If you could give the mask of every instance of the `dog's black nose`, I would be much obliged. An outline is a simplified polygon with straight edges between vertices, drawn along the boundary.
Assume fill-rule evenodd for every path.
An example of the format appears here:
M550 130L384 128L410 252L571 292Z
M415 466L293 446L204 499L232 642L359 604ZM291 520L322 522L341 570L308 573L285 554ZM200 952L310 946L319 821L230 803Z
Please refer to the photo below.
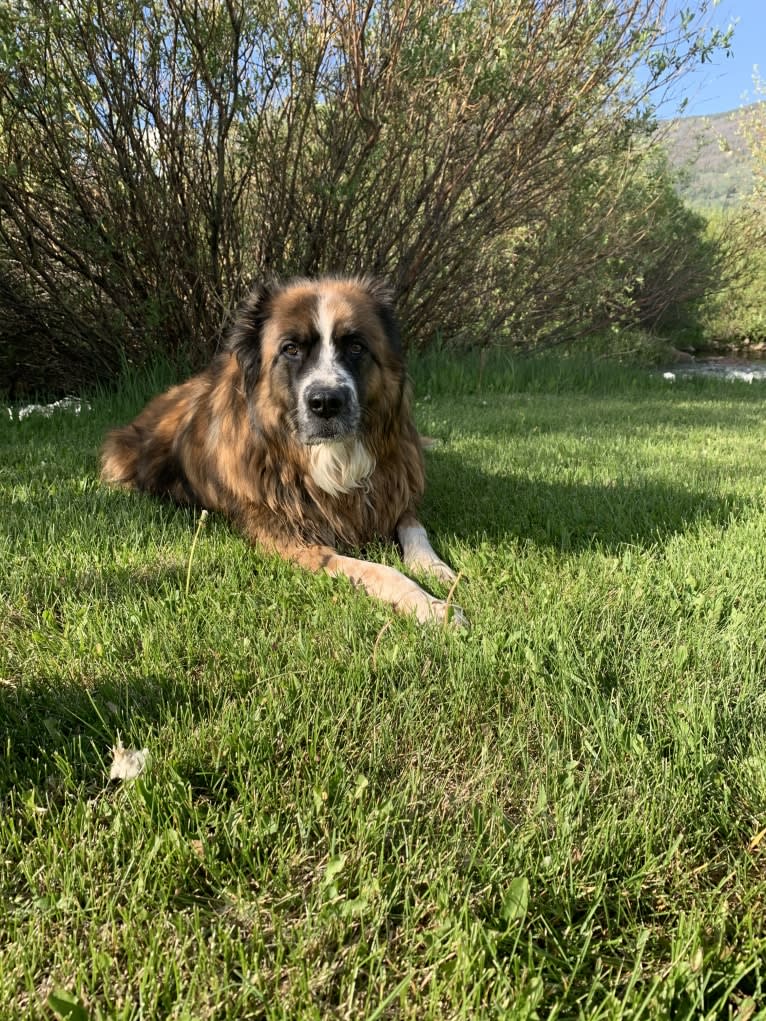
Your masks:
M311 390L306 396L307 404L310 411L321 418L327 419L337 417L346 406L347 394L345 388L317 388Z

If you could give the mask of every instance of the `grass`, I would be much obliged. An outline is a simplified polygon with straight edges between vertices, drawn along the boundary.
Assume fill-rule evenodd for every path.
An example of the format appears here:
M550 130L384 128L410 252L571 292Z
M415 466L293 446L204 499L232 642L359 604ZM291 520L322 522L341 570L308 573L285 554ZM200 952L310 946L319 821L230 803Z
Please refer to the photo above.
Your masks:
M138 383L115 398L99 397L89 413L0 423L0 1016L11 1018L605 1018L763 1018L766 946L766 586L763 392L753 386L705 381L676 384L601 363L593 370L574 360L485 364L478 393L478 362L417 363L419 426L441 443L428 454L430 488L422 514L438 550L467 576L455 594L473 624L467 634L417 626L335 580L309 576L251 550L214 514L199 535L186 588L196 514L98 485L97 447L107 425L126 420L146 397ZM135 782L108 783L111 749L117 742L149 750L149 767ZM396 552L381 547L372 553L397 564Z

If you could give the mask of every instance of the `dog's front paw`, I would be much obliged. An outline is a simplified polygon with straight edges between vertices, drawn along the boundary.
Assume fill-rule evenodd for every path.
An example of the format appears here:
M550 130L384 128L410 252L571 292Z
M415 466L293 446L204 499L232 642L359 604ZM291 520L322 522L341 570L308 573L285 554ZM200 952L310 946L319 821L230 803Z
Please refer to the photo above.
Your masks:
M438 559L427 564L423 564L423 569L431 575L440 581L447 584L451 584L455 582L457 578L457 574L445 563Z
M405 564L410 570L429 574L441 582L448 584L454 583L458 575L434 553L431 555L423 555L404 557Z
M464 612L461 607L453 603L442 602L443 609L440 619L445 620L454 628L466 630L470 628L470 624Z
M416 614L420 623L447 623L451 626L460 629L466 629L470 626L462 608L453 603L429 597L428 605L416 607Z

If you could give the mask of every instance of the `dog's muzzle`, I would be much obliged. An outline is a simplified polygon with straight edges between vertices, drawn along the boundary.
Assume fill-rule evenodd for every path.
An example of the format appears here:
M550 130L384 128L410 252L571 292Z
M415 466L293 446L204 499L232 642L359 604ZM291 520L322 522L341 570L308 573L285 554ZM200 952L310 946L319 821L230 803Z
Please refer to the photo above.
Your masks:
M307 388L303 395L303 408L300 417L304 441L311 443L340 439L354 434L358 426L359 412L356 396L350 387L345 385L336 385L316 384Z

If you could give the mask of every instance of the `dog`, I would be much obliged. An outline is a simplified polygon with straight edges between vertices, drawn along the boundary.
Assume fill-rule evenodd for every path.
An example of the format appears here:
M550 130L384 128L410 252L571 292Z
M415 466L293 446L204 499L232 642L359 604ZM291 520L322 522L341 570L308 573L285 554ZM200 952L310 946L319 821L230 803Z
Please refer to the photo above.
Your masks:
M397 569L340 553L338 547L361 547L375 539L398 540L406 568L429 573L443 583L454 583L456 574L435 553L415 512L423 494L425 474L421 440L413 422L410 395L397 321L390 294L381 283L367 278L325 278L258 286L240 304L223 348L206 370L152 400L131 424L108 433L101 452L101 480L224 514L253 543L312 571L346 576L353 584L422 622L447 620L464 625L462 610L434 597Z

